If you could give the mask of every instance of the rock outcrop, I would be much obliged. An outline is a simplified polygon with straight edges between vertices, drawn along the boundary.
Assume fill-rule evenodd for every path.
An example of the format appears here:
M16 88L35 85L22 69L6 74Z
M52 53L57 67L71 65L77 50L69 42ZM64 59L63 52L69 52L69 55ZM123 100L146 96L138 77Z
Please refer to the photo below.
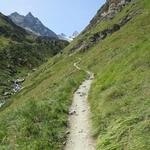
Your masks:
M125 16L123 19L122 18L118 24L114 24L111 28L105 29L102 31L95 33L92 37L91 35L90 40L93 44L94 43L97 41L105 39L106 37L110 35L119 30L120 30L120 28L126 24L126 23L132 19L132 16Z
M22 88L21 84L26 80L23 78L18 78L20 79L15 79L17 80L13 81L13 92L15 93L19 92Z
M88 34L88 39L87 36L83 42L83 40L79 40L77 44L73 46L70 50L71 53L77 50L81 52L83 52L90 48L94 44L98 41L104 40L107 36L109 36L115 32L119 30L127 23L139 13L141 12L139 9L134 11L129 11L126 16L122 17L116 24L114 24L108 28L106 28L93 34L89 35ZM83 34L88 30L91 28L92 28L98 24L99 24L104 21L110 20L115 17L115 15L123 9L126 5L132 1L133 0L107 0L107 1L101 8L98 12L97 14L87 27L85 29L82 33Z
M102 21L111 19L115 17L117 13L121 11L126 5L132 1L133 0L107 0L106 2L100 9L97 13L95 17L91 20L89 25L88 25L84 31L84 32L100 23Z

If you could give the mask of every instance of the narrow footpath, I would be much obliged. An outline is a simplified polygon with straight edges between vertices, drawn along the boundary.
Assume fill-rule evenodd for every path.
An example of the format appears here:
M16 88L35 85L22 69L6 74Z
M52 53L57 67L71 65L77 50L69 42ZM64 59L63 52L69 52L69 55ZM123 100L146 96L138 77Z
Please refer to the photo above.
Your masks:
M70 127L68 136L68 140L66 144L65 150L95 150L95 143L92 137L91 132L91 126L90 115L90 111L88 101L88 95L92 82L94 78L94 74L90 72L87 71L88 77L80 86L76 92L74 94L73 102L71 107L70 110L69 123ZM76 69L80 70L80 68L77 64L79 63L75 63L74 66Z

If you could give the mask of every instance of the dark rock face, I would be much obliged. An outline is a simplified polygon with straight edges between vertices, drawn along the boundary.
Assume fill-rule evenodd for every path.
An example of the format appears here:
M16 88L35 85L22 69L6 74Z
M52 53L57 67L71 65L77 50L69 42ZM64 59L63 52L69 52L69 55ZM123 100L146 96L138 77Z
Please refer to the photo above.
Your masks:
M126 24L126 23L132 19L132 17L130 16L124 16L126 17L122 18L118 24L114 24L111 28L107 29L104 30L96 33L92 36L91 35L90 40L93 44L94 43L96 42L104 39L108 36L119 30L120 30L120 28Z
M121 21L120 19L119 25L122 26L126 24L126 23L132 19L132 17L130 16L125 16Z
M47 36L53 38L58 38L56 34L52 31L43 25L41 21L37 18L32 15L30 11L26 16L21 15L16 12L14 14L13 12L10 16L9 14L9 17L14 23L23 28L39 36Z
M120 30L120 25L116 24L114 24L111 30L113 31L111 32L115 32L119 30Z

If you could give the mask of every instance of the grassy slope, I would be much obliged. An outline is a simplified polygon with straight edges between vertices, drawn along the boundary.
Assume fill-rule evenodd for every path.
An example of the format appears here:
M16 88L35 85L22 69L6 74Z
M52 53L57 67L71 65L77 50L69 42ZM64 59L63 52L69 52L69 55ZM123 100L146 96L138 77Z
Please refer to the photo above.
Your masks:
M55 57L47 63L40 67L36 72L31 75L24 85L24 90L14 97L11 105L1 112L0 127L0 131L1 146L5 149L13 148L16 149L34 149L60 149L60 148L65 140L65 130L67 126L68 111L69 105L70 107L73 92L79 85L85 76L85 72L80 72L73 67L73 63L76 61L72 58L63 58L60 56Z
M93 84L89 99L91 107L92 113L93 123L94 129L94 133L97 139L97 149L102 150L120 150L124 149L133 150L137 150L141 149L148 150L150 149L150 122L149 118L150 110L149 108L150 104L150 82L149 78L150 74L150 49L149 51L150 43L150 20L148 19L150 15L149 8L150 10L150 4L148 0L144 0L143 2L138 2L138 5L144 8L143 13L135 18L129 23L125 26L122 29L94 47L88 52L89 62L86 63L88 67L93 70L96 74L96 78ZM125 11L124 11L116 17L114 21L120 16L125 14ZM98 28L102 28L100 24ZM131 6L128 6L127 10ZM134 6L135 9L138 6Z
M148 150L150 149L150 140L149 129L150 123L149 119L150 109L149 96L150 82L149 78L150 74L149 70L150 66L150 53L149 48L150 44L150 22L148 19L150 15L150 5L149 0L138 1L137 5L129 6L113 20L114 23L120 18L126 14L129 8L135 9L140 6L142 10L142 14L139 15L131 21L120 30L96 45L90 49L85 53L79 53L71 56L63 55L59 55L52 59L47 63L41 66L37 71L30 75L24 85L24 89L17 96L13 97L12 104L0 113L0 140L2 149L34 149L47 149L56 150L61 148L65 139L65 130L67 126L67 116L68 108L71 103L72 92L78 87L86 75L83 71L77 71L73 66L74 62L78 61L78 57L83 58L80 65L87 68L95 73L95 79L90 93L89 100L91 107L93 123L94 134L97 139L97 149L102 150L120 150L124 149L133 150L137 150L141 149ZM112 25L106 22L89 31L89 35L102 29L106 26ZM75 40L66 50L66 51L77 42ZM84 35L78 38L84 38Z

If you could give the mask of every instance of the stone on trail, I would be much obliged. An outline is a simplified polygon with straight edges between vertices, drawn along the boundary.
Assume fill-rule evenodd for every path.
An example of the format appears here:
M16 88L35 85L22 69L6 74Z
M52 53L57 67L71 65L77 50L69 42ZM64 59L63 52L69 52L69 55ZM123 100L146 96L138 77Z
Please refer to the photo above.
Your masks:
M77 113L76 112L75 110L72 111L71 112L70 110L69 115L73 115Z

